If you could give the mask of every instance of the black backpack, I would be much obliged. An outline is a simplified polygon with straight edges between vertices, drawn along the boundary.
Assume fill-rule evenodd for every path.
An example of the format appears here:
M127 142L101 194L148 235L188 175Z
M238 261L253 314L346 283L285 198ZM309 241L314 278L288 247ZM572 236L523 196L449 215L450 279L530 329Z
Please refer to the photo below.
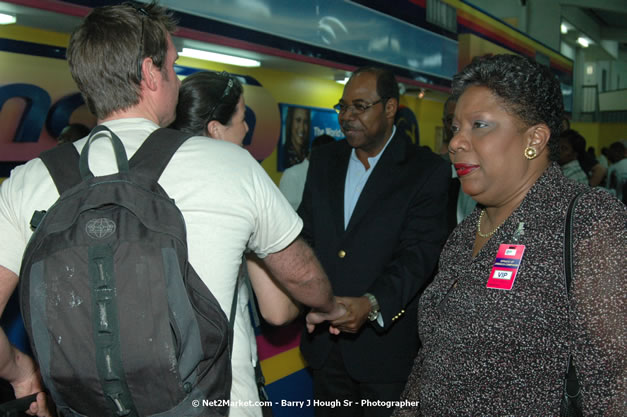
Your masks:
M157 181L173 154L189 135L169 129L158 129L142 144L129 163L121 140L105 126L100 125L93 130L79 157L73 144L62 145L41 155L61 195L47 212L36 212L31 222L34 232L25 250L20 273L20 302L26 329L46 387L62 416L152 416L167 417L227 415L231 384L230 354L232 335L227 318L213 295L188 262L186 230L182 214ZM87 166L90 144L102 135L112 141L119 172L95 178Z

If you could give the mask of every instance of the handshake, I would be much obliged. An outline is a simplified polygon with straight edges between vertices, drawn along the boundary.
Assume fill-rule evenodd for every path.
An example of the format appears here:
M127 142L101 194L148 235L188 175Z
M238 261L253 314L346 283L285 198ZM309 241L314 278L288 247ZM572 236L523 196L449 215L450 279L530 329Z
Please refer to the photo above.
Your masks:
M365 296L359 297L333 297L333 308L326 313L318 309L313 309L306 315L306 324L308 332L312 333L317 325L325 322L329 322L329 333L337 335L342 332L351 333L357 333L366 321L371 311L372 307L370 300Z

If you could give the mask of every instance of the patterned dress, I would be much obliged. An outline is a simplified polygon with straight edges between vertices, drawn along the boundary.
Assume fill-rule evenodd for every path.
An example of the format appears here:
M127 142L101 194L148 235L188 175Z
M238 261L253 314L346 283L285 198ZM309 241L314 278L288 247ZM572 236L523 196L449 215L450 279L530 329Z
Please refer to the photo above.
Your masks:
M624 286L627 239L627 208L604 190L591 189L578 201L574 219L574 274L569 302L565 288L564 265L564 224L568 204L577 191L588 188L564 178L557 164L552 163L529 191L524 200L473 259L472 252L479 210L475 210L450 236L441 255L438 275L421 297L419 308L419 333L423 346L416 359L402 399L421 403L418 407L398 407L393 416L558 416L568 356L572 352L582 389L585 415L606 416L625 416L627 386L626 309L627 293ZM519 271L511 291L491 289L485 287L500 243L511 244L520 223L525 223L517 243L526 247Z

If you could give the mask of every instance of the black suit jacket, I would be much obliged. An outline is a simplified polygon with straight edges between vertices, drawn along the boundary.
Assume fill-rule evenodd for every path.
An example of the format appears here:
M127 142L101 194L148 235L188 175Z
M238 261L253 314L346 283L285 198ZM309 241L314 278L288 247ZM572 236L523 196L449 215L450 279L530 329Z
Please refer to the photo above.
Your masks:
M302 333L301 350L309 365L316 369L322 366L334 342L339 342L347 372L356 380L366 382L398 382L406 380L419 346L417 331L417 295L432 278L440 251L447 235L446 209L450 172L450 165L426 148L419 148L397 130L371 174L361 194L346 230L344 230L344 187L348 164L352 148L344 140L318 148L312 154L302 201L298 211L304 222L302 235L313 247L332 284L334 293L339 296L361 296L367 292L373 293L379 302L384 323L383 329L374 322L367 322L357 334L329 335L327 325L319 325L313 334Z

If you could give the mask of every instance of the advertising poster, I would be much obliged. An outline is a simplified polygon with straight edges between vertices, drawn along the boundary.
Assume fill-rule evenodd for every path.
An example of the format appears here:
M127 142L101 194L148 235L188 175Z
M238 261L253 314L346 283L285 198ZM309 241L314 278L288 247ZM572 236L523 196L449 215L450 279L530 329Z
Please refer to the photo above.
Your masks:
M326 134L337 140L343 139L344 136L340 128L336 111L332 109L328 109L293 105L281 103L279 105L281 117L281 133L278 147L277 170L281 172L287 168L303 161L308 154L313 139L319 135Z

